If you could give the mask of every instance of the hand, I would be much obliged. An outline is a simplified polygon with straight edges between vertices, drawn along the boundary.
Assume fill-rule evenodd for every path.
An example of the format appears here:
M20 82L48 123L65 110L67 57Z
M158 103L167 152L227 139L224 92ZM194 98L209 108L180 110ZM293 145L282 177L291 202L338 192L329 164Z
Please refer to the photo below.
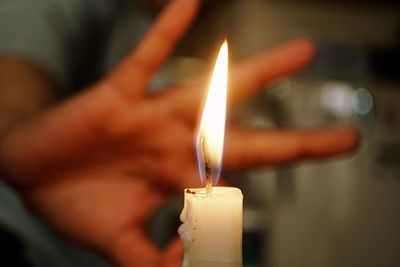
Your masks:
M105 255L120 266L178 266L180 262L180 244L176 241L164 251L157 249L145 235L146 224L150 216L172 191L199 185L193 146L197 110L204 92L204 86L172 88L153 95L146 94L146 88L154 73L158 70L194 17L199 5L199 0L175 0L166 8L139 45L113 72L87 90L54 108L42 116L11 131L2 141L0 152L1 171L21 193L30 207L39 214L53 227L64 235ZM225 159L226 168L241 168L269 164L277 164L309 157L324 157L346 152L354 148L357 142L357 135L354 129L343 129L335 130L271 132L242 130L228 131ZM287 75L305 65L313 55L314 48L308 40L298 40L249 59L235 67L232 74L231 90L232 102L243 99L271 80Z

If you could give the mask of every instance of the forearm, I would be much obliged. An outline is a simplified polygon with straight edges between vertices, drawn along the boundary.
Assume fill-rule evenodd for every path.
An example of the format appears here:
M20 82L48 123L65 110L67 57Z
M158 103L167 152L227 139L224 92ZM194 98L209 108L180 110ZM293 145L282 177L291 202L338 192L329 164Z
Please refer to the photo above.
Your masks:
M14 126L22 122L39 113L48 106L55 102L56 98L55 90L55 86L47 74L28 61L14 57L10 57L0 56L0 143L3 135Z

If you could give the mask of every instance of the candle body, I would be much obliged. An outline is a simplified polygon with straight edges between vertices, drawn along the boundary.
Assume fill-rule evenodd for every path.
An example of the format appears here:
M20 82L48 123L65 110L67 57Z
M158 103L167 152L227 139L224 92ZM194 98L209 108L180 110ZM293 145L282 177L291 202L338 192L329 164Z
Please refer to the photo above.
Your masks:
M185 201L183 210L181 214L181 221L183 222L178 231L184 244L185 249L183 267L238 267L242 266L242 217L243 197L241 192L238 188L228 187L213 187L213 193L211 197L207 196L204 188L198 189L185 189Z

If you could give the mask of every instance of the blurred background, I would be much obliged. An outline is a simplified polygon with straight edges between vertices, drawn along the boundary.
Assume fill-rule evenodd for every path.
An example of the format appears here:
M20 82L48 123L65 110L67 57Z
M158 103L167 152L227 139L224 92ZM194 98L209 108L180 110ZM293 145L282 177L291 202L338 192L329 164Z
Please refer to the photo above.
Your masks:
M230 43L232 60L236 62L245 57L297 37L308 37L316 42L318 50L315 60L309 68L298 74L269 85L259 95L231 109L231 120L239 124L257 128L274 129L327 127L341 125L354 125L361 130L362 142L357 151L348 156L316 162L304 162L293 165L253 170L243 173L226 173L227 177L241 188L245 197L244 226L244 267L267 267L400 266L400 53L400 3L394 0L345 1L289 0L225 0L206 2L199 20L182 42L162 72L155 79L153 86L184 80L207 68L221 38L227 36ZM27 252L37 266L109 266L105 262L60 240L39 223L30 220L13 193L0 186L2 196L14 204L10 206L0 203L0 218L3 223L26 237L33 245ZM151 21L148 13L126 7L126 13L118 19L112 32L113 40L106 44L110 48L104 63L104 69L110 68L131 49L133 43L140 39L140 34L132 35L129 27L118 27L124 24L132 24L139 33L144 33ZM155 215L149 230L152 237L160 246L165 245L169 237L177 232L178 217L183 200L177 197L169 202ZM42 235L52 236L43 240Z
M267 86L261 94L234 108L231 114L235 122L252 127L273 129L326 127L340 125L353 125L360 129L363 139L358 150L351 155L321 162L305 162L294 165L226 175L244 178L240 185L245 198L244 235L244 254L245 266L291 267L372 266L400 266L400 66L400 3L395 1L333 1L235 0L210 4L210 11L199 21L187 46L198 51L201 58L216 38L227 33L231 48L231 55L237 60L296 37L307 37L314 40L318 47L316 58L310 67L297 75ZM193 65L190 60L181 57L181 64Z

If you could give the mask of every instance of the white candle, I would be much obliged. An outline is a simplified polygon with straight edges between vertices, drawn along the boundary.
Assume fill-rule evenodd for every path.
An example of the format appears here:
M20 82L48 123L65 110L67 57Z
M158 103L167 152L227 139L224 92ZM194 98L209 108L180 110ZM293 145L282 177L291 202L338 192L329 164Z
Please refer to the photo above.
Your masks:
M196 144L201 180L206 184L205 188L185 190L185 199L184 208L180 217L183 223L178 230L185 247L183 267L242 267L242 215L243 197L241 192L238 188L228 187L213 187L213 183L217 182L221 170L225 124L226 104L228 73L228 47L226 41L221 47L219 55L216 62L199 128Z
M241 192L238 188L230 187L213 187L212 196L207 196L205 189L186 189L184 208L180 217L183 223L180 227L178 231L184 244L184 256L183 267L238 267L242 266L242 207L243 197Z

